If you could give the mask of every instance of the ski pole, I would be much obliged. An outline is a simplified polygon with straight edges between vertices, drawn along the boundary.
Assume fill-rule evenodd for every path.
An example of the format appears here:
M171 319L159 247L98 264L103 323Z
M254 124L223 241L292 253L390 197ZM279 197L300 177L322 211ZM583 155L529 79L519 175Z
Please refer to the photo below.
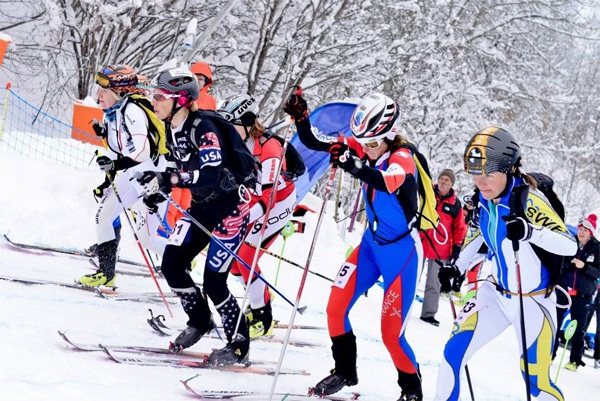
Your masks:
M520 266L518 255L519 245L518 240L512 241L516 267L516 272L518 289L520 313L521 336L523 352L523 358L527 397L527 401L531 401L531 393L530 376L528 360L528 351L527 346L525 325L524 310L524 304L522 290L522 284Z
M274 205L279 186L279 180L283 166L285 155L293 132L291 124L287 131L279 160L279 164L273 179L273 184L267 205L266 206L264 216L258 237L256 241L257 246L252 261L248 278L248 281L245 286L244 296L241 303L240 308L243 312L247 301L251 282L254 275L260 253L259 247L262 243L265 233L269 218L269 215ZM243 313L239 313L234 332L238 333L239 326L243 317ZM295 95L301 96L302 92L302 88L297 85Z
M566 326L564 336L566 341L561 356L555 380L554 381L555 385L557 383L559 374L561 369L563 360L569 341L572 337L573 336L578 324L577 320L573 320Z
M471 398L472 401L475 401L474 393L470 376L470 373L467 364L465 364L465 372L469 389ZM455 304L451 294L450 295L450 303L453 317L456 321L457 315Z
M281 256L269 250L264 248L260 248L261 251L265 254L273 257L289 264L295 267L297 267L301 269L305 269L303 268L305 267L291 260ZM334 280L328 277L316 272L309 270L308 272L330 282L334 282ZM249 245L253 247L255 247L256 246L247 242L245 243Z
M193 223L199 228L208 236L213 240L225 251L243 265L246 269L251 270L251 268L245 261L229 248L218 238L204 226L187 211L184 209L168 195L162 191L158 191L165 199L181 212ZM254 273L254 275L276 292L281 298L291 305L295 307L295 310L302 314L306 310L306 306L299 308L286 297L276 288L270 283L259 273Z
M359 188L355 203L351 214L352 218L349 225L348 232L352 232L353 230L356 219L356 216L358 212L358 207L360 202L362 191L362 186L359 186Z
M283 239L283 243L280 254L283 255L286 243L287 243L287 239L294 233L294 225L292 221L288 221L284 227L282 231ZM274 285L276 286L278 281L278 277L282 258L279 258L276 273L275 281Z
M296 314L297 306L299 305L304 286L307 276L308 271L316 245L318 235L322 222L324 214L326 203L332 188L337 168L338 167L333 167L330 174L323 199L312 242L309 251L303 275L301 280L296 298L294 310L293 309L289 324L284 341L270 391L269 397L269 401L272 401L277 381L281 368L286 349L290 338L291 332Z
M117 199L123 210L126 216L126 219L128 222L136 242L153 279L156 285L162 299L171 317L174 317L168 303L158 282L153 268L151 267L142 245L132 223L130 218L118 192L116 185L107 173L108 179L112 187Z

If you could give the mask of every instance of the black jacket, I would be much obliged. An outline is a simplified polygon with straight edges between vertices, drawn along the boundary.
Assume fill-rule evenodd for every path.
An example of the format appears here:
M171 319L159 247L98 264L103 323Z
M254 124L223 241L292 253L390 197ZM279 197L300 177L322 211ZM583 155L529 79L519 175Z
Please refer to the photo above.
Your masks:
M577 296L590 297L595 293L597 286L597 279L600 278L600 243L596 239L592 237L583 248L578 250L576 256L565 258L565 267L564 265L561 281L561 287L568 289L567 287L572 288L577 290ZM584 262L584 267L578 270L571 261L574 257Z

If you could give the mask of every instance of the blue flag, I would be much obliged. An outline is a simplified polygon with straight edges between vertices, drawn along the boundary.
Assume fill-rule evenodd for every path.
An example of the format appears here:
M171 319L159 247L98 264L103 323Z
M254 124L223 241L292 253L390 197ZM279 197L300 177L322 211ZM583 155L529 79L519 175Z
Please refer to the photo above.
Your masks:
M341 102L333 102L321 106L317 108L310 113L310 120L315 137L320 138L330 137L334 139L340 135L343 135L347 137L351 135L350 126L350 121L352 114L356 108L356 104ZM327 170L329 166L329 154L325 152L310 150L303 145L296 132L290 142L298 151L303 158L306 168L306 172L295 181L297 198L298 205L304 197Z

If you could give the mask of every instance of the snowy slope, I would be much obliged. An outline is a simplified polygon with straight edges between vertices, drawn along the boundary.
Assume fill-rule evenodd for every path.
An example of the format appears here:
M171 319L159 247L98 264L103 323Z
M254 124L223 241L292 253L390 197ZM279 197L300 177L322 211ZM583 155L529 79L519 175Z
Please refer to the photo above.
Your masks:
M163 304L106 300L84 291L52 286L29 286L0 280L0 303L3 312L0 316L0 400L115 400L156 400L193 399L178 381L199 374L190 384L205 390L270 390L272 378L266 376L218 371L118 365L100 353L73 352L58 336L57 330L65 330L76 342L168 346L168 339L155 335L147 325L148 308L167 315ZM17 241L84 247L95 242L92 222L96 207L90 190L102 180L102 174L77 171L0 152L0 233L9 233ZM379 317L382 295L380 287L375 287L355 305L351 318L358 338L360 384L341 393L360 392L362 400L396 400L399 395L394 367L379 337ZM510 328L476 355L469 365L477 400L525 400L525 388L520 376L515 332ZM0 274L32 278L44 278L70 283L73 279L91 271L86 258L17 251L4 241L0 241ZM437 317L443 322L439 329L418 320L421 304L415 303L407 334L419 360L423 375L425 399L431 400L434 396L437 371L452 320L449 303L442 301ZM326 331L292 331L292 338L321 344L314 348L288 347L283 367L311 370L312 376L280 376L277 387L278 392L302 392L326 375L333 365ZM321 231L311 269L330 277L334 277L348 246L339 238L333 219L327 215ZM559 382L568 400L600 399L600 372L588 366L576 372L561 370ZM297 315L296 323L326 326L325 308L329 293L329 283L309 274L301 304L309 306L304 315ZM285 256L301 264L305 261L316 218L316 214L308 214L308 232L292 236L285 248ZM278 288L291 300L295 299L302 271L282 263ZM118 279L119 290L129 292L156 291L152 279L121 275ZM281 345L254 341L250 359L278 361ZM278 296L274 302L274 316L283 321L289 320L291 308ZM122 256L142 261L132 239L125 234L122 246ZM174 316L166 321L173 326L183 326L186 319L180 305L171 305ZM203 339L191 350L204 351L221 346L219 340ZM262 262L266 277L273 279L277 262L268 256ZM232 278L231 286L233 293L242 294L243 288ZM318 210L321 201L310 197L308 205ZM282 243L278 240L271 249L279 253ZM159 279L162 288L168 292L166 281ZM286 332L279 330L276 335L282 339ZM124 220L123 234L129 230Z

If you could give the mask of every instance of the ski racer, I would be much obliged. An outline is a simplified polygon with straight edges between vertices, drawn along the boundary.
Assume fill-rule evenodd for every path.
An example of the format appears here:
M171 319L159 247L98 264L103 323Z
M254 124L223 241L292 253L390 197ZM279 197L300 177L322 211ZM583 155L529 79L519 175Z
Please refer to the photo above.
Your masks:
M472 199L477 208L478 220L472 221L458 260L440 269L439 277L443 287L450 288L449 280L463 274L484 242L489 248L493 265L492 273L480 287L475 298L468 301L457 317L445 349L438 376L436 401L460 400L460 372L475 352L512 325L517 336L521 355L521 369L525 380L529 380L530 394L540 400L565 400L562 393L549 376L556 325L555 293L546 296L550 281L550 269L554 255L575 255L576 242L545 196L536 187L536 181L521 171L521 154L519 144L511 133L499 127L488 127L475 134L467 144L464 154L464 170L473 176L473 180L479 191L478 199ZM523 352L527 352L529 377L525 377ZM520 308L519 287L522 292L522 314ZM523 348L523 331L526 344Z
M292 95L283 109L295 119L299 137L304 145L311 149L329 152L332 165L343 169L362 181L369 226L362 238L360 245L355 248L340 269L332 287L327 308L328 329L332 342L332 350L335 366L330 375L321 380L314 388L315 393L322 396L336 393L345 386L352 386L358 384L356 339L348 317L350 310L361 295L383 277L385 294L381 315L382 337L398 373L398 383L401 388L401 400L422 401L421 377L415 355L404 334L410 315L422 263L422 246L417 230L411 229L418 206L417 175L413 154L416 149L392 128L399 114L398 106L392 99L380 93L373 93L363 99L356 108L350 122L352 138L332 138L327 143L317 139L312 133L306 102L301 96Z
M255 163L234 127L215 112L198 110L195 102L199 93L198 82L192 72L181 67L159 72L150 83L154 90L152 97L157 116L166 122L167 130L167 142L172 154L167 172L146 171L138 180L144 187L146 204L160 202L162 198L158 191L168 192L173 187L190 188L193 200L187 216L179 219L166 247L161 265L162 271L171 289L179 296L184 310L188 317L187 328L180 333L173 343L174 351L180 351L193 345L215 327L208 304L201 291L191 278L189 272L192 260L209 244L204 271L203 290L214 304L220 315L228 345L211 353L208 363L226 365L246 361L249 349L249 333L243 318L236 333L235 326L241 312L239 305L227 286L227 280L232 258L223 246L236 253L247 231L249 222L249 207L246 199L238 195L240 185L254 185ZM197 223L203 226L211 235L202 230Z

